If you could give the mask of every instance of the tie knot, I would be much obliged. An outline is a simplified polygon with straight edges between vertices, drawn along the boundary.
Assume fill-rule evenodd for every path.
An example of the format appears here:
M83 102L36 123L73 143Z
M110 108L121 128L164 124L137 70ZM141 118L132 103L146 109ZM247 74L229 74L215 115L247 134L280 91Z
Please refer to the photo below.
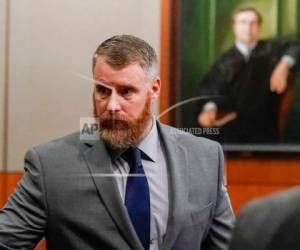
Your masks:
M131 166L140 166L142 165L141 158L141 151L136 147L131 147L127 149L125 153L126 157L128 160Z

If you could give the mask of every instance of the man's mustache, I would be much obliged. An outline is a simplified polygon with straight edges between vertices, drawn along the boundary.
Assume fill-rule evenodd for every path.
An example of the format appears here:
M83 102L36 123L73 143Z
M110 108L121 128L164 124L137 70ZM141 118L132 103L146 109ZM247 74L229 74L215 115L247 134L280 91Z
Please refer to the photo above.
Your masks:
M99 116L100 120L108 120L123 121L128 121L128 118L126 116L118 114L119 113L110 113L106 112L104 113Z
M106 116L101 116L99 120L100 126L100 128L105 129L129 129L131 125L130 125L131 123L125 118L121 116L117 115L104 115Z

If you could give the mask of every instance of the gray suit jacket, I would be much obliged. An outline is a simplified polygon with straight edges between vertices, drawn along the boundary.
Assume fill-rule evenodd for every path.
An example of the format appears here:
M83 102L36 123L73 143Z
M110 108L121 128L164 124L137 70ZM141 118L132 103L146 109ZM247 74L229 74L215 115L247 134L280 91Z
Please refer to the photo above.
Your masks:
M0 249L32 249L44 235L47 240L47 246L49 250L71 250L114 249L127 250L131 249L142 250L141 245L131 223L112 174L111 161L103 140L86 142L79 140L79 133L75 133L36 147L28 151L25 157L25 173L14 192L0 213ZM187 134L175 129L158 123L158 130L166 151L168 171L170 200L170 209L167 230L163 243L163 250L173 249L191 250L196 249L226 249L230 238L233 222L233 216L228 196L223 183L223 155L220 145L214 142Z
M300 250L300 188L298 187L289 190L277 193L267 197L252 201L243 208L237 218L237 221L232 240L230 250Z

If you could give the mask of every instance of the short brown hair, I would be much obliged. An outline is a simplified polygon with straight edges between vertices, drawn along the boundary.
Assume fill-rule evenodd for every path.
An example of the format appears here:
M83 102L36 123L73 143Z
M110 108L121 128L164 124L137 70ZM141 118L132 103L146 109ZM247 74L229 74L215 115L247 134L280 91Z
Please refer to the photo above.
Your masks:
M106 63L115 68L122 68L130 64L134 63L138 63L144 70L149 77L150 73L152 78L154 74L158 74L158 61L157 56L154 49L145 41L139 38L132 35L116 35L106 40L99 45L94 54L92 68L93 72L98 57L102 55L105 59Z
M235 20L234 20L236 15L243 12L251 12L255 13L256 17L257 15L258 23L261 24L263 20L262 16L258 10L253 7L241 7L237 9L233 12L232 19L233 24Z

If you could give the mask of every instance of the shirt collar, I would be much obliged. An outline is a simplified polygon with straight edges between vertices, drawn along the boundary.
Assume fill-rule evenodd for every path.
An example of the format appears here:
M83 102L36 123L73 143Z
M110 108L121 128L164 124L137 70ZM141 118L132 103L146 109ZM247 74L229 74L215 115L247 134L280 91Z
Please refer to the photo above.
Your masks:
M249 58L251 53L256 46L257 44L257 42L253 44L248 46L237 41L235 43L236 48L241 52L241 53L245 58Z
M142 151L142 155L146 160L150 160L154 162L157 160L157 146L159 141L157 127L156 120L154 116L152 116L152 126L149 132L146 136L136 147ZM109 153L113 161L119 158L126 150L127 149L114 149L108 148Z
M157 127L156 120L154 116L152 116L152 126L150 131L146 137L139 143L137 147L148 157L150 158L150 160L155 162L157 159L157 146L159 141Z

